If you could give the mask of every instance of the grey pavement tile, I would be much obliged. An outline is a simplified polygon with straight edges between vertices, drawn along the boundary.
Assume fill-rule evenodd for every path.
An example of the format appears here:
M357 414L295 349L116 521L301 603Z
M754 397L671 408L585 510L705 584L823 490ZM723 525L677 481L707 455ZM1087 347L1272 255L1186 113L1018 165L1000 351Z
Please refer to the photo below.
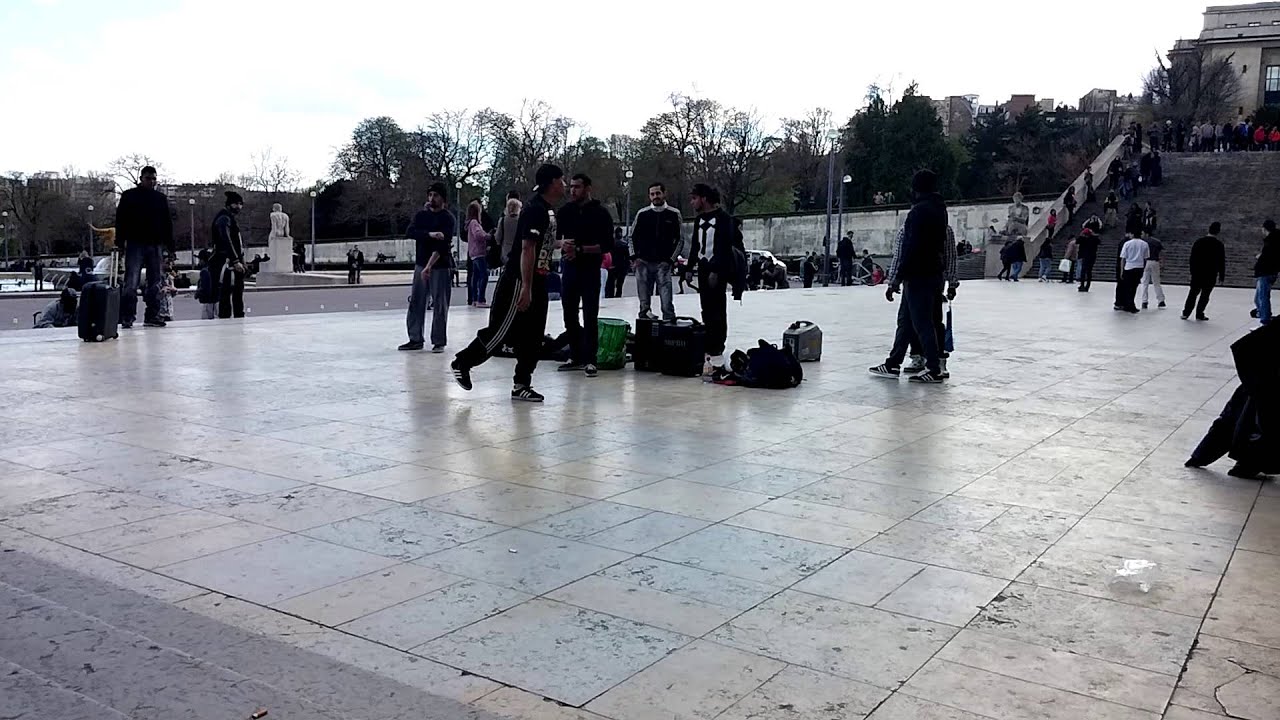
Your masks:
M721 525L714 525L649 552L652 557L758 582L782 586L788 586L812 574L845 553L844 549L757 531Z
M613 502L690 517L711 522L718 522L738 513L768 502L769 496L676 479L667 479L642 488L635 489L612 498Z
M415 651L431 659L575 706L582 705L686 644L690 638L660 629L552 601L533 600L421 646Z
M419 505L453 514L510 526L522 525L593 503L591 499L503 482L489 483L424 500Z
M1054 545L1065 552L1076 550L1146 560L1166 565L1174 564L1210 572L1220 573L1224 571L1233 551L1233 542L1205 536L1177 532L1101 519L1085 518L1078 523Z
M1053 547L1040 557L1017 579L1022 582L1201 618L1217 591L1220 575L1214 572L1172 564L1160 564L1138 558L1104 555L1078 550L1069 550Z
M284 535L286 531L241 521L235 521L213 527L187 532L162 539L135 545L104 553L113 558L143 568L151 569L192 559Z
M77 480L53 473L12 465L19 470L0 475L0 513L6 507L19 506L28 503L56 498L79 493L104 489L103 486L81 480Z
M942 494L896 486L855 480L842 477L831 477L791 493L788 498L836 506L899 519L907 518L942 498Z
M278 609L327 626L336 626L462 581L463 578L411 564L401 564L285 600L275 605Z
M718 573L646 557L637 557L601 570L599 575L643 587L741 611L751 608L779 591L777 587Z
M1010 505L1015 505L1078 515L1086 514L1106 496L1107 489L1088 488L1015 480L986 476L956 492L960 496Z
M900 587L927 567L918 563L855 550L845 555L796 585L794 589L805 592L861 605L872 606Z
M951 496L942 499L917 513L910 518L915 521L928 523L956 529L981 530L1006 512L1010 506L987 500L979 500L958 496Z
M1239 511L1203 504L1174 497L1167 499L1137 498L1113 492L1088 513L1089 517L1108 519L1136 525L1143 525L1165 530L1205 535L1234 541L1238 538L1248 516L1248 510Z
M340 626L343 631L395 647L407 650L524 602L533 596L480 581L462 580L362 616Z
M0 522L43 537L55 538L92 531L183 511L183 507L132 493L109 490L96 490L36 501L23 505L0 508Z
M1080 516L1046 510L1016 506L1011 506L997 518L982 528L982 532L1037 541L1044 543L1055 543L1080 520Z
M629 558L630 554L579 542L516 529L482 538L458 547L433 554L417 560L418 564L462 576L480 580L536 595L555 589Z
M864 544L860 549L903 559L1001 578L1012 579L1024 570L1048 545L1035 540L1011 538L998 535L962 530L956 530L908 520Z
M1246 524L1238 545L1240 549L1280 555L1280 497L1258 497L1257 503Z
M103 554L116 550L235 522L234 518L198 510L188 510L182 512L159 516L134 522L61 538L61 542L92 552Z
M1248 642L1280 649L1280 627L1266 620L1280 610L1280 601L1274 589L1280 586L1280 556L1241 550L1237 550L1233 557L1204 623L1203 632L1220 637Z
M846 720L851 717L863 717L881 703L889 694L889 690L796 666L788 666L768 681L717 716L717 720Z
M725 521L725 524L848 549L855 548L875 536L877 531L832 524L759 510L749 510Z
M315 485L307 485L279 493L273 493L206 507L210 511L247 521L296 532L394 507L394 503L372 497Z
M656 511L647 513L635 519L595 533L583 538L584 542L634 554L641 554L707 527L709 523L681 515L675 515Z
M609 502L596 502L536 521L524 526L524 529L564 538L581 540L591 535L648 515L651 511L641 508Z
M303 533L311 537L382 556L406 560L414 559L507 530L504 526L416 506L396 506L369 514L307 529Z
M953 492L977 479L979 474L895 459L877 458L843 472L840 476L861 481L891 485L944 494Z
M927 567L874 605L880 609L955 626L964 626L994 597L1009 584L1005 580L937 567Z
M739 611L677 595L598 575L592 575L547 594L546 598L621 617L694 637L704 635L736 615Z
M514 687L506 686L498 689L473 702L476 708L493 713L504 718L519 718L523 720L603 720L601 716L586 710L569 707L534 693L530 693Z
M1202 634L1188 660L1185 670L1179 680L1174 702L1202 711L1242 718L1268 718L1280 716L1280 650Z
M867 720L990 720L990 718L948 706L923 700L904 694L900 691L891 696L868 716Z
M785 591L735 619L707 637L713 641L794 664L888 689L896 688L921 666L954 635L956 629L927 621L902 616L875 609L792 591Z

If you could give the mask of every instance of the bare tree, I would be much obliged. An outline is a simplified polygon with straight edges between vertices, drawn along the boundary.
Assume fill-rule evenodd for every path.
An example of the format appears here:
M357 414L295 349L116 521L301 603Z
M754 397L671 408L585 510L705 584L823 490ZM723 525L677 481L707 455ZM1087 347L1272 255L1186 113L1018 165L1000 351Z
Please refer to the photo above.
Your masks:
M1150 71L1144 81L1143 103L1149 107L1157 120L1168 119L1195 122L1206 120L1219 121L1235 117L1241 92L1239 75L1232 62L1235 53L1219 54L1207 48L1195 47L1172 54L1167 64L1157 54L1157 66Z
M521 112L515 117L489 109L479 112L479 121L489 135L493 146L492 184L496 187L523 187L528 185L538 165L545 162L563 161L573 143L571 136L577 125L573 120L558 114L551 106L540 100L527 100L522 103Z
M107 167L107 173L116 184L118 193L137 185L140 181L141 171L144 167L150 166L155 168L162 182L164 181L163 167L159 161L144 153L131 153L117 158L109 163Z
M271 147L267 147L252 156L250 172L240 176L240 184L247 189L271 193L277 193L293 190L302 176L290 167L286 156L276 155Z
M51 251L54 236L71 217L71 210L67 197L60 191L57 179L48 173L37 173L30 176L15 172L0 180L0 209L9 211L11 228L5 228L10 237L17 237L19 255L26 250L36 254L44 254Z
M492 142L485 117L465 110L446 110L429 115L424 124L411 134L410 143L411 153L424 164L425 170L430 177L444 179L450 182L467 182L488 162Z
M825 190L829 155L835 144L827 135L833 124L831 110L819 107L811 110L803 117L783 120L781 130L782 136L775 159L776 165L787 178L798 202L805 207L816 207Z

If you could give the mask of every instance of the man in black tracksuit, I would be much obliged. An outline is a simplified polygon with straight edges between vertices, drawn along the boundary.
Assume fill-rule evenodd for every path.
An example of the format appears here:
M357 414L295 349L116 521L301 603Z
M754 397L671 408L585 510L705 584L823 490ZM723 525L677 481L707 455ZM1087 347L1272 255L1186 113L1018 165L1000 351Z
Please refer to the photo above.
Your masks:
M217 290L218 304L218 318L244 318L244 283L247 270L244 260L243 245L236 217L243 208L243 198L235 191L226 191L225 207L215 217L213 224L213 254L210 259L210 275Z
M598 320L601 291L600 270L604 252L611 246L613 235L613 220L601 203L592 197L591 179L580 172L572 177L569 190L571 201L560 210L557 225L563 253L561 298L563 313L571 354L569 361L557 367L560 372L583 371L588 378L597 376ZM582 309L581 324L579 320L579 304Z
M557 232L556 216L553 207L564 196L564 172L557 166L546 163L537 170L535 194L524 206L518 219L515 242L495 290L488 325L480 330L472 343L458 353L451 366L455 380L464 390L472 390L471 369L485 362L504 342L514 346L516 361L512 399L528 402L542 402L544 398L532 388L531 383L542 346L548 308L547 276L551 271Z
M122 327L130 329L136 319L138 290L145 269L145 287L143 293L145 305L144 324L149 327L164 327L166 323L159 318L160 289L163 276L162 253L167 249L171 255L174 249L173 227L168 198L156 189L158 173L154 167L148 166L142 169L138 186L122 193L116 212L116 238L124 252L124 282L121 290L120 321Z
M633 264L636 274L640 317L652 316L651 300L656 288L661 300L662 321L674 321L676 317L672 292L672 272L677 255L682 245L681 236L682 219L679 211L666 203L664 184L652 183L648 190L651 204L637 212L632 229L632 250Z
M690 197L691 206L698 214L694 220L689 265L686 276L696 272L702 312L702 321L706 328L706 349L712 368L711 381L726 382L730 376L724 355L727 332L727 287L735 272L734 248L744 252L742 235L730 214L720 207L719 191L701 182L693 186Z
M1207 235L1195 241L1190 252L1190 288L1182 315L1183 320L1189 319L1194 308L1197 320L1204 321L1208 320L1205 311L1215 284L1225 281L1226 256L1224 245L1218 237L1221 231L1221 224L1213 221Z

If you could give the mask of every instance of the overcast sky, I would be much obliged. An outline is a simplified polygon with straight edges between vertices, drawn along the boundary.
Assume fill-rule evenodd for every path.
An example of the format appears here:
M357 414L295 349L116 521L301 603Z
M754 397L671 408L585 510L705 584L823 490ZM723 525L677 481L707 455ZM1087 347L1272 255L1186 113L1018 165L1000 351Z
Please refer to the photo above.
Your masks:
M1137 93L1142 76L1178 37L1195 37L1202 26L1203 0L1041 2L1036 0L874 2L818 0L807 2L563 2L375 0L0 0L0 170L102 169L112 158L137 151L161 160L170 179L197 181L247 170L251 153L267 147L288 158L308 181L325 177L334 151L361 118L388 114L410 128L435 109L493 107L514 113L524 97L543 99L599 136L636 132L645 120L663 109L669 92L680 91L759 110L769 118L796 116L813 106L829 106L841 121L862 105L868 83L901 89L914 80L931 97L977 93L985 104L1001 101L1018 92L1074 104L1092 87Z

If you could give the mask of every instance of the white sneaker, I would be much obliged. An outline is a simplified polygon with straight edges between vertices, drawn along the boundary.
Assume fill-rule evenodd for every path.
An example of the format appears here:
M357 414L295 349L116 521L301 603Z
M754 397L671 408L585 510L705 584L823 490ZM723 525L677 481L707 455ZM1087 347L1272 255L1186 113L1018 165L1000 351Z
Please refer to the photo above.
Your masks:
M950 379L950 374L948 368L948 362L946 358L940 359L940 377L944 379Z

